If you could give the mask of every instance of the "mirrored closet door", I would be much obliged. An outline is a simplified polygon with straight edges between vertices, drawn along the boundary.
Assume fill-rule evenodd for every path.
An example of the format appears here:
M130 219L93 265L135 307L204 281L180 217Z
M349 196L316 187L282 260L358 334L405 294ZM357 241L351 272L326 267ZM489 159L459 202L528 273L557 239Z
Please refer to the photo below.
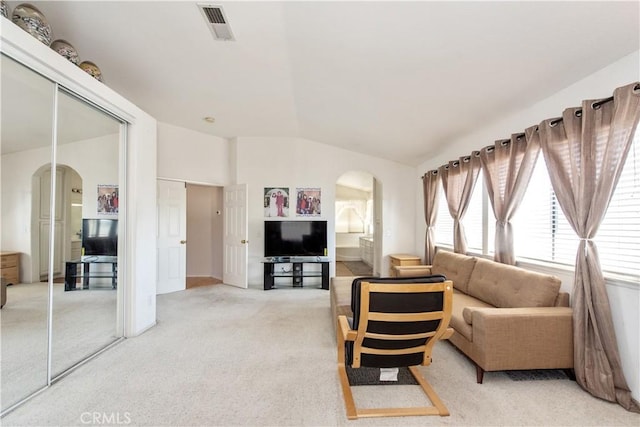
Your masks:
M56 192L56 206L60 206L61 224L54 231L63 253L55 260L61 264L56 267L61 273L53 285L52 346L52 374L54 378L72 366L113 342L123 334L118 330L117 314L118 310L117 247L119 204L119 151L121 122L102 111L61 90L58 94L58 120L56 146L56 173L62 189Z
M18 253L20 278L6 287L6 300L2 309L2 359L1 374L2 412L49 384L62 374L123 336L122 307L123 285L118 283L118 261L122 253L118 251L119 217L121 213L120 190L124 122L78 98L63 88L2 54L1 72L2 80L2 157L1 182L3 278L5 274L4 254Z
M39 254L32 254L32 241L42 239L43 255L48 252L50 203L43 203L42 211L32 212L34 187L51 187L52 177L51 171L55 84L3 55L0 60L1 80L1 117L0 121L1 137L1 237L3 290L6 294L1 312L1 378L2 411L10 407L48 384L48 343L49 291L47 281L49 270L48 258L40 262ZM15 262L16 274L9 278L6 262L8 256L13 258L11 265ZM39 227L34 234L32 217L42 217L35 223ZM35 277L30 266L37 262Z

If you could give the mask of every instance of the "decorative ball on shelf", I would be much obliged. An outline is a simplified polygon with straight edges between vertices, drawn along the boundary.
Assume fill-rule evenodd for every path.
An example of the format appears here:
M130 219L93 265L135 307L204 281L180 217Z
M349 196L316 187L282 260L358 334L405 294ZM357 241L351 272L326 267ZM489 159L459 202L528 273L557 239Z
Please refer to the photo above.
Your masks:
M52 42L50 46L52 49L71 62L76 65L78 65L80 61L79 60L79 56L75 48L71 44L66 41L61 39L57 39Z
M12 14L12 21L21 28L40 41L48 46L50 45L52 36L51 26L48 23L44 15L33 5L27 3L23 3L15 7Z
M79 64L79 67L89 74L97 80L101 82L103 81L102 76L101 70L92 62L88 61L84 61Z
M2 16L3 16L6 18L8 18L9 12L8 7L5 1L3 0L1 1L0 2L0 8Z

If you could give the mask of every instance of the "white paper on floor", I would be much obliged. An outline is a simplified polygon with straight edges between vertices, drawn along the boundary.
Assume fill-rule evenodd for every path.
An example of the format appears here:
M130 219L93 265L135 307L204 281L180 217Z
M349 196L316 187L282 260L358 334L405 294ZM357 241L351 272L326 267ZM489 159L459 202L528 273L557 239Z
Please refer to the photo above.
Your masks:
M398 371L399 373L399 368L380 368L380 381L397 381Z

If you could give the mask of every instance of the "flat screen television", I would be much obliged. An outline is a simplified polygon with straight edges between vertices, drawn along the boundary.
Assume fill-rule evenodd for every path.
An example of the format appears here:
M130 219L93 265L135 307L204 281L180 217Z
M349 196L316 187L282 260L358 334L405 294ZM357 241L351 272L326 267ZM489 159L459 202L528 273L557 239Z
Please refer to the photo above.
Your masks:
M327 221L319 221L304 220L300 221L265 221L264 225L265 251L265 257L298 256L324 256L327 248Z
M82 238L82 245L85 256L117 256L118 228L118 221L115 219L83 219Z

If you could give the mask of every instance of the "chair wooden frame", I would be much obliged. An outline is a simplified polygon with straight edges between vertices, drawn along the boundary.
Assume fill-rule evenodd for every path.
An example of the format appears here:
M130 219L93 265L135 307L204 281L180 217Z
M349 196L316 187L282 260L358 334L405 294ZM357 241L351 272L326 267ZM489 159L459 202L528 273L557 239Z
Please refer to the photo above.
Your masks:
M449 411L416 366L409 366L410 371L433 406L395 408L356 408L346 370L345 345L349 341L353 342L353 368L360 368L361 353L390 355L423 352L422 366L430 366L432 349L438 340L450 338L454 330L448 327L451 316L453 285L451 281L436 283L373 283L361 281L360 318L357 331L351 328L345 315L338 316L337 328L337 352L338 372L348 419L355 419L365 417L387 417L432 415L449 416ZM371 292L399 293L443 292L444 296L443 310L417 313L385 313L369 311L369 296ZM422 321L439 319L440 323L435 331L421 334L392 335L366 333L368 320L392 322ZM396 340L427 338L425 345L415 347L392 350L367 348L362 345L364 338Z

